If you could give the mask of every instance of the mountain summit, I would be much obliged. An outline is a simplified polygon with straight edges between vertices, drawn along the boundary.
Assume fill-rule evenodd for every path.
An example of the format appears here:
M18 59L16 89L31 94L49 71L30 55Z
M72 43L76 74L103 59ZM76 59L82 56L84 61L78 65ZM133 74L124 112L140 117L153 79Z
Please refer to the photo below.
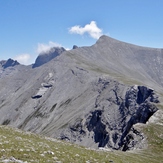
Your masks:
M47 52L43 52L40 54L39 55L36 59L35 64L34 62L33 68L38 67L48 62L54 58L58 56L63 52L66 50L62 47L54 47L52 48L48 51Z
M11 59L6 60L8 61L1 61L0 63L1 65L4 69L8 67L13 67L20 64L20 63L15 60Z
M29 131L65 140L89 147L98 148L102 147L115 149L124 151L137 148L143 148L146 144L145 138L144 134L135 127L136 124L141 123L145 124L154 113L158 111L158 103L162 101L163 71L163 49L159 49L142 47L122 42L103 35L95 44L89 47L80 47L67 51L62 48L55 48L45 54L39 55L33 67L27 66L20 66L15 68L13 73L0 76L0 123L4 125L11 125L26 131Z

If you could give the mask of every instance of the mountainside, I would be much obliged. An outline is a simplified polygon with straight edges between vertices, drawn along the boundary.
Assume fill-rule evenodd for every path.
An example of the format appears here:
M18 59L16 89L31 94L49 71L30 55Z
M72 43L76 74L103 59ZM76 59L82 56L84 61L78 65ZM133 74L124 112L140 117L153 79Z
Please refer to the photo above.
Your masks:
M9 66L5 68L0 63L0 124L13 126L26 131L30 131L52 137L70 141L86 146L96 148L103 147L123 150L124 151L136 148L144 148L147 144L145 136L135 125L139 123L146 123L153 114L158 110L158 106L162 106L163 80L163 49L146 48L122 42L103 35L92 47L79 47L69 51L58 48L54 56L54 50L37 58L33 66L14 65L14 67ZM161 114L163 110L159 110Z
M45 163L50 162L54 162L58 163L60 162L67 163L71 162L76 163L91 162L96 163L103 162L124 163L128 162L133 163L144 163L148 162L153 163L162 163L163 157L163 138L159 137L162 135L161 125L153 126L158 121L152 122L153 117L157 118L161 114L157 114L151 118L148 124L143 127L144 128L143 132L150 138L148 139L149 145L148 149L142 150L137 150L124 152L101 148L97 150L92 149L83 147L63 141L58 140L38 135L27 132L23 132L20 130L15 129L10 127L0 126L0 162L6 163L7 162L16 162L18 163L37 162ZM162 121L163 123L163 118Z

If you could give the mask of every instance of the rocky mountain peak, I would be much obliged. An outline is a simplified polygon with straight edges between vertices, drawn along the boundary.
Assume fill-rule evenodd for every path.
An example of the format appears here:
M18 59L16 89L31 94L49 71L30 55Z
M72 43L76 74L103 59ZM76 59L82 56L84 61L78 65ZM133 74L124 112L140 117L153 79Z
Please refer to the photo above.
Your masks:
M110 42L123 42L121 41L120 41L105 35L102 35L97 41L97 43Z
M0 87L0 124L7 125L11 125L19 128L23 130L38 133L55 138L67 140L85 146L93 148L110 148L124 151L144 147L146 136L135 126L141 123L145 124L158 109L162 104L163 86L163 54L161 49L147 48L129 44L111 38L106 36L101 36L95 45L88 47L82 47L66 52L64 48L52 48L47 52L42 53L38 56L32 70L31 66L17 66L17 69L11 73L10 68L5 70L5 75L1 74ZM3 61L0 64L4 66L10 65L14 65L14 61L9 60L8 63ZM56 62L48 62L51 60L59 55L59 59L53 60ZM46 66L40 66L46 63Z
M54 58L58 56L63 52L66 51L63 47L54 47L49 50L50 51L40 53L38 57L37 57L35 62L33 66L33 68L38 67L48 62Z
M3 68L11 67L21 64L15 60L14 60L10 58L11 59L9 59L6 61L1 61L0 64L1 64Z
M73 45L73 49L77 49L79 47L77 45Z

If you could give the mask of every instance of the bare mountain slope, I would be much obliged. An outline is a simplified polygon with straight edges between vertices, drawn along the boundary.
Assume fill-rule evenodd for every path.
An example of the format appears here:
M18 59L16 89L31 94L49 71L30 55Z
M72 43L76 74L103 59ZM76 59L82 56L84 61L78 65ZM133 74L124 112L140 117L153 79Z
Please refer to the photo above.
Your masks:
M63 139L83 145L96 148L99 147L108 147L116 149L126 150L136 148L141 148L145 145L145 141L143 133L138 132L133 126L138 123L146 123L148 120L157 110L155 103L159 102L154 90L156 90L158 94L162 94L162 80L163 74L162 70L163 62L163 50L136 46L115 40L106 36L102 36L94 46L78 48L68 51L64 51L60 53L53 59L46 63L37 67L17 65L5 69L1 68L0 81L0 123L6 125L11 125L26 130L52 137Z
M146 48L144 47L137 46L119 41L106 36L102 36L97 42L96 44L91 47L79 48L74 51L69 55L75 55L75 58L77 57L77 60L81 59L84 63L88 63L87 66L90 65L90 69L94 69L96 70L98 69L106 73L115 77L118 77L123 76L128 78L132 78L137 81L143 84L143 83L148 84L151 86L152 84L156 83L156 85L162 85L163 83L162 82L163 72L161 71L163 67L162 63L163 61L163 49ZM76 56L77 53L78 56ZM87 55L82 55L85 54Z

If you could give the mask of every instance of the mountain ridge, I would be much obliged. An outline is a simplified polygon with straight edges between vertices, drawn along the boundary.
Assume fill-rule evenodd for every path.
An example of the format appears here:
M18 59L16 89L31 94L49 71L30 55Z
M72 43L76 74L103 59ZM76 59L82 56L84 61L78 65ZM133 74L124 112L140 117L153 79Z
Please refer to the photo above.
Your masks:
M119 40L115 38L105 35L102 35L97 41L96 43L101 42L101 40L110 40L110 42L113 42L111 43L116 42L117 42L130 45L131 46L143 48L145 48L148 49L146 48L153 49L163 50L163 48L159 48L155 47L144 46L132 43L127 43L129 42Z
M163 57L162 49L144 48L138 46L132 45L115 40L106 36L102 36L95 44L89 47L79 47L72 50L62 52L58 55L37 67L23 66L15 67L13 71L8 68L1 74L6 74L9 69L11 73L0 76L0 116L1 114L0 124L9 125L25 130L56 138L67 140L78 144L96 148L103 147L123 150L127 150L137 148L142 148L141 143L145 137L135 133L134 124L141 122L146 123L150 117L157 111L158 95L161 95L163 83L162 82L163 73L161 71L163 67L162 63ZM117 122L122 125L116 126ZM163 100L159 98L160 104Z

